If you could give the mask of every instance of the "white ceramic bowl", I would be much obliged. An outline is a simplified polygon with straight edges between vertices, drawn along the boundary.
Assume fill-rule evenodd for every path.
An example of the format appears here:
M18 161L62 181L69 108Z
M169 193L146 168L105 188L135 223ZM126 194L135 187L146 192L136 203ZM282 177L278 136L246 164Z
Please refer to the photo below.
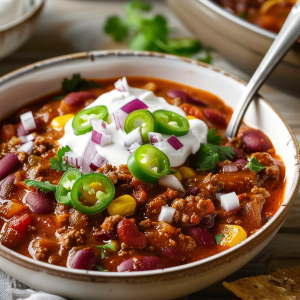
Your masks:
M237 16L230 13L210 0L166 0L177 15L192 32L206 45L215 49L226 59L236 67L251 75L253 74L277 35L265 29L259 27ZM300 73L300 45L297 45L290 51L272 74L267 82L275 87L296 95L300 96L300 87L299 83Z
M296 140L290 128L277 111L265 100L261 98L251 104L245 117L246 122L262 129L270 138L286 166L286 190L284 200L276 215L266 225L240 244L217 255L190 264L161 270L125 273L88 271L69 269L48 264L22 256L0 245L0 263L1 269L29 286L51 293L74 299L103 299L108 300L125 299L170 299L186 295L208 286L222 279L232 273L252 259L270 241L282 224L290 209L299 184L299 170L300 166L299 153ZM58 89L63 78L79 72L86 78L103 78L120 77L128 75L156 77L179 82L191 86L207 90L217 95L233 108L245 87L245 83L230 75L212 67L188 59L156 53L121 51L98 51L64 56L36 63L11 73L0 78L1 109L0 118L7 116L30 100Z
M14 6L10 7L11 15L16 17L10 21L3 23L1 21L0 30L0 59L10 54L16 50L26 42L33 32L34 29L42 10L45 0L19 0L18 8L14 3Z

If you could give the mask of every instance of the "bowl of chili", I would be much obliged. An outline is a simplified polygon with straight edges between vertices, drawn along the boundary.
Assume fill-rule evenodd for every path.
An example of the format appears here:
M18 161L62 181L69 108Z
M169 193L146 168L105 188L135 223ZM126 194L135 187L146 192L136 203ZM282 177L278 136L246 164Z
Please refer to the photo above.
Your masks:
M245 82L225 72L193 60L158 53L123 51L95 51L58 57L31 65L1 77L0 84L2 111L0 177L0 214L1 236L0 255L1 269L28 285L47 292L74 299L171 299L194 292L222 279L242 266L255 256L274 236L289 212L299 185L299 151L296 140L289 126L276 110L262 96L250 105L237 138L229 142L223 135L234 106L245 88Z
M274 1L270 0L245 2L241 1L228 1L192 0L184 1L168 0L168 2L176 14L184 23L205 45L213 48L217 51L234 66L238 68L251 76L257 68L275 38L291 8L297 1ZM272 74L267 82L276 88L292 94L299 95L299 87L297 83L300 73L299 43L297 43L289 52Z

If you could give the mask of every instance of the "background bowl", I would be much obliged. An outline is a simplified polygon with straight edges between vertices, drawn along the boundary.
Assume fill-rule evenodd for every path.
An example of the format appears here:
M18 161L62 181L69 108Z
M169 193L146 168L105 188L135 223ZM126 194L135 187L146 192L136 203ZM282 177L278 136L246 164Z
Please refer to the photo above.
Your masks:
M169 299L186 295L208 286L226 277L248 262L270 241L282 224L290 209L299 184L299 152L295 138L290 128L275 109L262 98L251 104L245 117L245 121L253 126L261 128L270 138L286 166L286 190L284 200L277 213L266 225L240 244L214 256L186 265L160 270L126 273L89 271L69 269L48 264L25 257L5 247L0 245L0 264L3 271L32 287L51 293L74 299L103 299L107 300L124 299ZM80 72L83 78L105 78L129 76L141 76L156 77L174 81L209 91L215 94L225 101L228 105L234 107L245 87L245 83L238 79L218 69L188 59L156 53L123 51L96 51L64 56L36 63L11 73L0 78L0 104L2 108L0 114L1 119L10 114L30 100L58 89L63 78L69 77L74 73Z
M42 10L45 0L17 0L24 2L23 6L19 8L24 12L20 13L18 17L9 22L0 25L0 59L10 54L17 49L26 42L33 32L34 29Z
M250 75L252 75L276 37L276 34L265 29L259 27L227 11L210 0L166 0L177 15L192 32L207 46L215 49L226 59L235 66ZM275 87L296 95L300 96L300 87L299 83L300 73L300 43L290 51L271 75L267 82Z

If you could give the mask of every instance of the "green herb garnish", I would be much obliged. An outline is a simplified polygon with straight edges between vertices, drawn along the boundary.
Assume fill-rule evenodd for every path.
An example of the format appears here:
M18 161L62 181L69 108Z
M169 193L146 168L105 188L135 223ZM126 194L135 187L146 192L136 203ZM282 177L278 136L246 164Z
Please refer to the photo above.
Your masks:
M24 180L27 186L33 186L35 188L40 189L40 191L45 192L51 192L49 191L55 192L57 187L57 185L54 185L52 184L48 181L43 182L31 180Z
M246 165L251 171L258 172L266 168L266 167L259 162L256 158L252 156L249 160L247 164Z
M219 235L214 235L217 245L219 245L220 244L222 239L224 235L225 234L217 234Z
M87 90L93 88L97 88L102 86L96 82L89 80L82 79L80 74L73 74L73 76L71 79L65 78L62 82L62 89L68 93L73 92Z
M133 50L145 50L162 52L185 56L189 57L196 53L201 49L201 45L199 41L190 38L172 39L168 36L170 32L166 18L159 14L151 14L152 7L150 3L138 0L127 2L124 7L125 13L124 17L114 15L107 18L104 28L105 33L111 35L114 40L119 42L129 38L129 47Z
M71 168L75 168L73 166L63 161L63 157L66 152L71 151L70 147L66 145L67 146L59 148L57 154L57 159L51 157L49 160L50 164L50 168L53 169L61 171L66 171Z
M104 267L100 266L96 266L97 270L105 272L107 272L109 271L102 268Z
M102 246L97 246L97 248L99 248L101 252L101 258L104 259L106 255L105 254L104 248L105 249L109 249L115 251L116 251L116 249L114 245L115 244L110 243L109 244L101 245Z
M217 161L222 161L233 158L234 152L231 147L227 146L221 146L221 141L222 137L220 135L216 135L215 129L210 129L207 135L207 144L201 144L200 148L195 154L190 156L190 162L194 165L198 167L203 170L209 170L214 169L217 165Z

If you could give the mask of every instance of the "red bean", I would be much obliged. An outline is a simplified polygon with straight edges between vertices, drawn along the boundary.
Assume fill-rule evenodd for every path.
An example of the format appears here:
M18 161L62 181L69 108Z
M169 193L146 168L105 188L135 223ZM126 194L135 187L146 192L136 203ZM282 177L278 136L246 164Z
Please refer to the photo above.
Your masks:
M68 259L67 267L75 269L92 270L90 269L94 268L96 262L96 258L94 253L91 248L85 248L77 251L71 254L70 255Z
M186 196L190 196L191 195L196 196L200 191L199 187L194 187L190 188L186 193Z
M117 270L118 272L139 271L144 271L151 270L162 269L166 266L165 265L164 261L158 257L154 256L138 256L140 257L136 257L130 258L122 262L118 265Z
M12 174L8 176L1 182L0 189L0 197L2 198L6 198L9 194L9 193L13 192L15 187L14 182L16 178L16 175L14 174Z
M54 194L50 192L49 193L29 192L26 197L25 200L28 205L29 205L30 209L36 213L41 214L48 214L54 212L54 208L55 200Z
M176 248L165 248L163 251L163 256L168 260L177 265L181 263L182 260L180 251Z
M97 97L97 95L91 92L84 91L81 91L77 92L73 92L67 95L64 99L65 103L71 106L75 106L82 105L84 104L85 100L92 99L96 99Z
M134 219L123 219L118 223L117 228L117 233L119 237L122 241L124 243L129 247L134 248L143 249L147 244L147 240L145 235L139 231L135 223L134 224Z
M26 130L25 131L24 127L22 123L20 124L19 125L16 130L17 131L17 135L18 137L23 136L25 136L33 132L38 132L43 128L43 124L42 120L41 120L37 118L35 120L36 125L36 129Z
M252 129L243 132L242 135L242 141L243 145L245 148L245 150L251 153L256 152L266 152L267 150L271 148L271 143L267 136L262 133L261 131Z
M195 240L201 243L205 246L210 247L212 247L216 245L216 242L214 236L210 233L208 229L200 225L196 225L198 226L189 227L185 229L185 231L188 235L192 236Z
M209 228L213 227L215 222L215 217L216 215L213 216L209 214L210 215L207 215L200 220L200 225L205 226L203 227Z
M238 164L243 167L247 164L247 160L243 159L238 159L233 163Z
M203 112L206 118L214 124L218 126L223 127L225 128L227 125L227 121L224 115L215 110L209 109L204 109Z
M93 236L104 240L115 240L117 237L115 232L114 231L103 230L93 233Z
M179 97L183 102L186 102L191 104L198 105L203 107L207 107L207 103L197 98L195 98L189 95L183 91L174 89L167 91L167 96L169 96L171 98L175 98Z
M242 159L246 160L246 156L237 148L233 146L230 146L234 152L234 156L232 160L234 161L235 160Z
M15 171L22 166L16 154L12 152L7 155L0 160L0 180L4 179L6 177L10 174Z

